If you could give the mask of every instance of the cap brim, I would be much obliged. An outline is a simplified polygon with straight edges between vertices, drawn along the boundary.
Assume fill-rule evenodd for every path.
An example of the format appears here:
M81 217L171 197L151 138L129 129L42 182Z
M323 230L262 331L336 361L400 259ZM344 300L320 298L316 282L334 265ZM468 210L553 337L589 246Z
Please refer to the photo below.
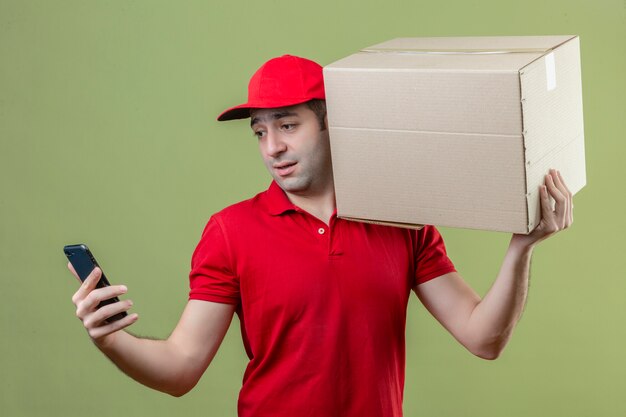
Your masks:
M250 111L251 107L247 103L241 105L230 108L226 110L219 115L217 119L219 121L225 121L238 119L242 119L250 117Z
M326 99L323 97L309 97L305 98L282 99L277 101L266 101L262 103L247 103L232 107L226 110L218 116L217 121L225 121L238 119L242 119L250 117L250 109L256 109L279 108L284 107L295 106L317 98L322 99Z

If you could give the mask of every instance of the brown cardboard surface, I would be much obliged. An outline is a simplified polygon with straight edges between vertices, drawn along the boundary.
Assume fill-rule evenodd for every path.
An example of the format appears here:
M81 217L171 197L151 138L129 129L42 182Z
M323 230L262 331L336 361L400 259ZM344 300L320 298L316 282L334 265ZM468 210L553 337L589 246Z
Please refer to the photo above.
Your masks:
M339 71L325 78L327 94L328 114L330 126L349 128L367 128L443 132L503 134L520 134L522 129L519 77L517 71L498 73L481 72L473 74L469 83L467 74L460 72L455 73L432 71L427 73L410 71L390 72Z
M460 227L483 228L485 223L494 230L507 226L511 212L518 212L519 221L515 226L515 231L522 232L526 231L526 218L522 210L525 206L525 194L523 148L521 136L477 135L404 131L388 131L331 128L331 137L341 131L342 141L331 141L331 153L341 155L349 153L351 157L334 166L335 190L350 190L337 195L337 209L341 216L407 224L417 223L416 218L422 219L422 223ZM488 154L494 159L489 164L477 163ZM385 145L381 147L381 135L384 135Z
M575 35L560 35L558 36L496 36L474 37L447 37L397 38L374 45L365 49L409 50L413 49L426 50L432 52L447 51L465 51L472 50L495 51L537 50L546 51L550 50L575 37Z
M550 168L559 169L564 177L570 190L575 194L584 187L586 181L582 108L582 94L579 49L579 39L575 38L554 51L555 70L553 75L555 88L548 91L547 55L520 70L520 80L522 88L523 130L525 143L526 177L529 194L528 205L531 222L529 229L535 226L540 219L538 187L543 183L543 177Z
M348 220L366 223L382 225L399 227L413 229L417 229L417 230L421 229L425 226L423 225L409 223L389 222L372 220L368 219L353 218L345 217L341 217Z
M580 67L578 38L570 36L460 38L402 38L376 45L327 66L324 70L338 213L340 217L401 226L427 224L526 233L532 230L539 220L538 187L550 167L560 169L571 190L576 193L585 183Z

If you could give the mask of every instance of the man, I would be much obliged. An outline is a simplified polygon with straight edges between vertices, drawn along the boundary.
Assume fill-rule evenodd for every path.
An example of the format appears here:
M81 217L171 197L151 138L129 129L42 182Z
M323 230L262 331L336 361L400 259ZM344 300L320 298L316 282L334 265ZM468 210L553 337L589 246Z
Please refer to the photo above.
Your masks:
M404 342L407 301L412 290L440 323L473 354L486 359L496 359L506 344L521 313L527 294L530 257L536 243L572 224L572 197L558 172L551 171L540 191L543 217L540 225L530 235L513 235L496 281L482 300L462 279L447 256L441 236L433 226L426 226L419 231L347 221L336 217L332 169L324 105L322 68L312 61L287 55L267 61L253 76L249 85L248 102L223 112L218 121L249 117L264 162L274 180L266 192L222 210L210 219L192 258L190 299L175 330L167 340L144 340L121 330L137 321L137 313L108 324L104 319L132 307L130 299L97 309L98 302L127 292L123 285L94 289L101 272L96 269L72 298L78 315L96 345L125 373L147 386L178 396L193 388L213 358L236 312L240 318L244 345L250 358L239 399L239 416L401 416L404 381Z

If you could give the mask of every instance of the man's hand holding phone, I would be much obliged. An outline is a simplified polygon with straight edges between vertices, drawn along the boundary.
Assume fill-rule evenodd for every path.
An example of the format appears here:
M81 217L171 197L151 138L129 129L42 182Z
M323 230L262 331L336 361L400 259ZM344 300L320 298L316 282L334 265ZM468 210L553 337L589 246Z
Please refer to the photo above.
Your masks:
M139 318L136 313L130 314L116 320L107 320L117 315L124 313L131 308L133 304L131 300L118 301L108 304L100 304L108 300L123 295L128 291L124 285L114 285L96 288L102 275L101 269L96 267L82 283L79 289L72 297L72 301L76 307L76 316L81 320L89 335L97 345L102 347L111 342L116 332L134 323ZM70 262L68 262L68 268L80 282L79 276Z

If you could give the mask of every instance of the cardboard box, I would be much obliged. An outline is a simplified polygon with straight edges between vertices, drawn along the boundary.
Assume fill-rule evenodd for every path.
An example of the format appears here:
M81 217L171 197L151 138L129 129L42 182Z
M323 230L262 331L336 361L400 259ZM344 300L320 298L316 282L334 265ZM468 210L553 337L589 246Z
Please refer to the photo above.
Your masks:
M550 167L560 170L570 190L576 194L586 183L579 43L578 36L532 36L526 37L399 38L373 46L326 66L324 72L338 217L409 227L424 224L521 233L530 233L540 220L539 187Z

